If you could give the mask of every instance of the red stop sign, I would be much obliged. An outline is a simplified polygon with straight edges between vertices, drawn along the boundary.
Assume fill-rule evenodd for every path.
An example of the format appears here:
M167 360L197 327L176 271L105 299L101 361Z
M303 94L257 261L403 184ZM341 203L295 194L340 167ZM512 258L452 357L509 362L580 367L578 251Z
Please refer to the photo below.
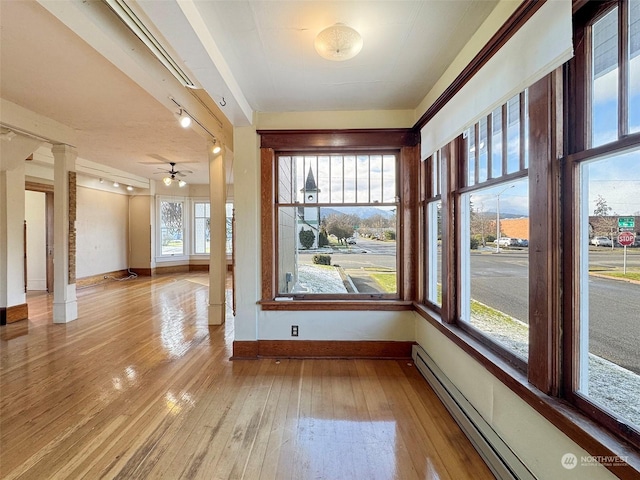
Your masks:
M618 243L623 246L628 246L633 245L635 238L634 239L634 234L629 232L620 232L618 236Z

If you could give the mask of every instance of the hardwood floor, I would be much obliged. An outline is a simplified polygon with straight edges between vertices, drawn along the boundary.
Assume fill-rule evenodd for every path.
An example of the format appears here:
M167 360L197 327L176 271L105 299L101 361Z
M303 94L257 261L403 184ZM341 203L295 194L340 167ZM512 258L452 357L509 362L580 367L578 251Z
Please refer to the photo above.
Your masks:
M207 326L207 274L191 273L115 282L78 291L79 319L67 324L52 324L52 295L38 294L28 296L30 320L0 327L0 478L5 479L257 479L484 479L493 476L416 369L406 360L230 360L234 318L228 313L226 326Z

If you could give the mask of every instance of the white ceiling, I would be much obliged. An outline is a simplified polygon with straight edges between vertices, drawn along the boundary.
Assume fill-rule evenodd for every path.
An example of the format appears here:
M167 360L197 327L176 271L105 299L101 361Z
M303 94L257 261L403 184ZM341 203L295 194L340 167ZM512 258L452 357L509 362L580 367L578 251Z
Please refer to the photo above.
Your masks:
M127 0L175 59L220 108L232 125L248 125L254 112L342 110L415 109L498 1L491 0L359 1L259 1ZM153 179L153 171L165 160L188 164L191 183L208 183L206 139L194 131L179 128L166 93L177 87L157 75L153 86L121 51L117 55L105 39L98 42L96 27L104 29L104 38L112 37L123 28L102 4L78 0L36 2L0 0L0 97L77 130L79 157ZM319 57L312 46L315 35L322 29L340 21L360 31L365 43L360 55L346 62L332 62ZM107 16L88 28L81 27L87 7ZM139 50L142 44L125 30L133 50ZM183 88L174 95L186 95Z

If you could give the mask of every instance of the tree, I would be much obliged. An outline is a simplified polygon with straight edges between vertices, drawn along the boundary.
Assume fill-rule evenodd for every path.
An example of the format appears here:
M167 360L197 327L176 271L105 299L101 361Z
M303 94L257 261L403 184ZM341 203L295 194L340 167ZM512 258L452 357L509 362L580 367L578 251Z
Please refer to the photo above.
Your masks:
M599 217L597 222L594 226L595 233L600 235L613 236L613 232L617 229L617 214L613 212L613 208L609 206L605 198L599 194L596 199L594 212L594 216Z
M491 218L484 211L484 204L481 202L479 209L474 208L473 202L470 202L470 233L479 237L478 239L482 246L486 246L487 242L486 237L490 230L490 225L492 222L495 230L495 222L492 216Z
M354 235L355 231L354 225L358 224L360 219L356 215L336 214L332 214L327 217L324 220L326 224L326 229L327 233L336 236L336 237L340 243L346 244L346 240Z
M606 199L602 195L598 195L596 200L594 212L594 216L598 216L603 217L609 216L610 212L612 212L612 207L608 206Z
M166 230L168 232L174 234L182 231L182 203L166 202L162 202L161 207L162 225Z
M310 249L314 245L315 239L315 233L311 230L306 230L302 228L299 233L299 238L301 246L306 249Z
M329 245L328 235L324 219L323 220L322 225L321 225L318 238L318 245L319 247L323 247Z

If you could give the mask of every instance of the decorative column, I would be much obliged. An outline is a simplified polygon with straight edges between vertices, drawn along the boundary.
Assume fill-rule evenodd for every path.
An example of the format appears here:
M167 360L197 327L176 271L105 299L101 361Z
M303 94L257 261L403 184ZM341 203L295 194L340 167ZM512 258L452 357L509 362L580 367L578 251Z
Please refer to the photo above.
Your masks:
M75 162L77 154L76 148L66 145L54 145L52 149L54 160L54 288L53 319L54 323L66 323L77 319L76 278L76 185Z
M210 253L208 322L211 326L224 324L226 311L225 292L226 276L226 178L224 160L224 145L218 153L213 153L214 143L208 144L209 158L210 211Z

